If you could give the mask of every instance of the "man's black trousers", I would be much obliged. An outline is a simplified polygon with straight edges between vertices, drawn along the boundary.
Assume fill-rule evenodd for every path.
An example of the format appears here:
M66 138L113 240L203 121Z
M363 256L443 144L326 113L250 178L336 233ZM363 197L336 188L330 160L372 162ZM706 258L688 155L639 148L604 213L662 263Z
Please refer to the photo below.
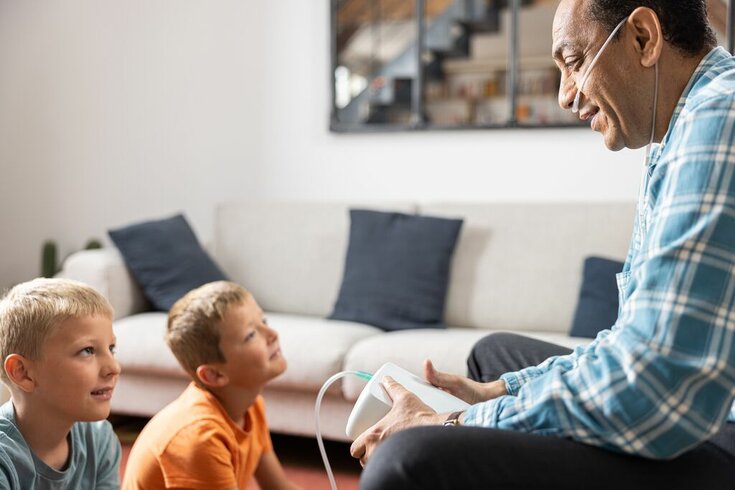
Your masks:
M617 453L561 438L500 430L470 427L421 427L403 431L388 438L374 453L363 473L360 485L361 490L432 490L514 489L533 490L559 489L670 490L735 490L735 424L729 423L709 441L672 460L658 461ZM568 354L570 349L513 334L493 334L480 341L474 348L468 362L469 377L479 381L493 381L502 374L538 364L550 356Z

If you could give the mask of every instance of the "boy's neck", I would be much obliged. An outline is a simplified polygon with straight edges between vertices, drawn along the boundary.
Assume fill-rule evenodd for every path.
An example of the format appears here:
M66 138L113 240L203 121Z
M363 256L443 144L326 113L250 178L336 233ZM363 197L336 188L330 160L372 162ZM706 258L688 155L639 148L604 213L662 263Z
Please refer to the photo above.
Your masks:
M13 397L13 404L17 426L27 444L36 456L48 466L57 470L63 470L67 465L70 454L69 436L73 422L64 420L54 414L43 405L27 399L20 397Z
M248 390L240 388L236 388L231 386L226 386L221 388L209 388L209 390L219 401L228 415L238 427L244 428L245 414L250 407L255 403L257 397L261 392L263 388Z

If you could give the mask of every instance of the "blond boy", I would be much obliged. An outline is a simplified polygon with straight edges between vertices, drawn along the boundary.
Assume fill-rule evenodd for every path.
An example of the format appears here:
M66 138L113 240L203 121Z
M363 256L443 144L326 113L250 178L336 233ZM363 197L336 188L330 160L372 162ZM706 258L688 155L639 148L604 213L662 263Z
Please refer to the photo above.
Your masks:
M106 489L119 488L120 445L109 423L104 420L110 413L110 399L121 369L114 357L115 338L112 329L112 309L108 301L93 289L78 282L60 279L37 279L12 288L0 301L0 358L4 362L0 376L11 392L11 400L0 407L0 489Z
M152 490L168 488L211 489L244 489L254 475L262 489L292 489L297 488L288 481L272 448L261 392L266 383L286 370L286 362L280 350L277 333L267 325L262 311L249 293L238 285L224 281L207 284L188 293L173 306L169 314L166 341L177 359L193 380L181 396L152 418L138 437L131 451L124 477L123 488Z

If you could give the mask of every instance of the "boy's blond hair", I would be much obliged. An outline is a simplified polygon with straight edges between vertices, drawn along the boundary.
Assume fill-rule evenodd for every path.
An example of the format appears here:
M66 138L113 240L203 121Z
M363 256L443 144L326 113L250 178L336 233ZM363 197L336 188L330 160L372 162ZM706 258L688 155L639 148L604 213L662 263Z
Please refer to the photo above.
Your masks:
M40 359L42 344L53 328L69 318L81 318L100 315L112 318L113 310L108 300L93 288L77 281L66 279L39 278L14 286L0 301L0 362L4 362L8 355L15 353L32 360ZM0 375L5 382L10 381L3 367Z
M189 292L175 303L169 313L167 331L165 338L167 344L181 365L193 378L197 380L196 370L201 365L215 362L220 363L227 362L219 346L220 339L219 324L230 307L243 304L251 296L249 292L237 284L227 281L216 281L204 285Z

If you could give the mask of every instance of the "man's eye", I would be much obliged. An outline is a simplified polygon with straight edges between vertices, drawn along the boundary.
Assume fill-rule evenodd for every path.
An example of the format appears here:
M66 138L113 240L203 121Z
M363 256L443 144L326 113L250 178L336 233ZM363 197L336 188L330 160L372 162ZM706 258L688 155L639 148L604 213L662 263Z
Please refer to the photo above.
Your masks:
M573 70L578 66L579 60L575 58L571 59L569 59L565 60L564 64L567 69L572 70Z

